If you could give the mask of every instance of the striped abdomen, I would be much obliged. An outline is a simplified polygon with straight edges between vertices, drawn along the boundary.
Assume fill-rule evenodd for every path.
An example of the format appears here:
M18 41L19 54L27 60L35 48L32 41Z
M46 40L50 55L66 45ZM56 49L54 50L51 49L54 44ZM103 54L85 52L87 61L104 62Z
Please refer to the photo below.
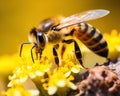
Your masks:
M75 28L75 32L74 33L76 37L80 40L91 50L95 53L101 56L106 57L108 56L108 48L107 43L103 37L99 30L98 30L94 27L88 24L85 23L82 23L78 24Z

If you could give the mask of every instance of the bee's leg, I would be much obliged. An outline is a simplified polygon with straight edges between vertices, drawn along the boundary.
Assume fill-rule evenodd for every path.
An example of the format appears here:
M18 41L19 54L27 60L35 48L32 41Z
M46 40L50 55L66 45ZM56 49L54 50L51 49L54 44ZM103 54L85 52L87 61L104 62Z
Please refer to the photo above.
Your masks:
M35 60L38 60L38 52L36 50L35 54L36 58L35 56Z
M74 39L74 45L75 53L76 57L81 65L81 66L87 70L89 69L87 68L83 65L82 59L82 56L81 51L76 41Z
M35 43L34 47L35 45L35 60L38 60L38 55L39 53L38 48L38 47Z
M61 58L63 58L64 53L66 49L66 48L65 44L62 45L61 54Z
M40 50L40 58L39 59L43 58L42 57L42 50Z
M34 46L36 45L32 46L31 51L31 57L34 64L34 59L32 51L36 46Z
M81 51L77 43L74 39L70 39L68 40L64 40L61 42L69 44L73 42L74 44L74 48L76 57L83 68L87 69L89 68L86 68L83 64L82 60L82 56Z
M24 42L21 44L20 51L19 57L20 56L21 57L23 45L26 44L32 44L29 42Z
M56 49L60 46L58 44L54 46L53 49L53 53L56 65L59 67L59 60L58 55Z
M38 49L36 51L36 59L38 59L38 52L40 55L39 56L39 60L41 60L43 51L43 49L39 49L39 52L37 51Z

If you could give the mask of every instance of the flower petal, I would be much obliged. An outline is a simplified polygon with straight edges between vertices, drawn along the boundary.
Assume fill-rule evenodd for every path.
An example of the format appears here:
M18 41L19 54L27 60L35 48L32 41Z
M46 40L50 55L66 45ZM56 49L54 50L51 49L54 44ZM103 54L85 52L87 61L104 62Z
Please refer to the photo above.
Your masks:
M44 74L44 72L42 72L38 70L35 72L37 76L43 76Z
M79 73L80 70L76 68L72 67L71 71L74 73Z
M20 82L24 83L28 78L27 74L26 76L25 76L21 78L20 77Z
M49 87L48 88L48 94L51 95L55 94L57 90L57 86L51 86Z
M78 89L77 88L77 86L71 82L70 83L69 81L68 86L74 90Z
M65 73L65 77L69 77L71 73L71 71L69 71Z
M32 73L29 73L30 78L32 78L32 79L36 77L36 75L35 74L31 72Z
M57 86L62 87L64 87L66 84L66 80L60 80L57 82Z

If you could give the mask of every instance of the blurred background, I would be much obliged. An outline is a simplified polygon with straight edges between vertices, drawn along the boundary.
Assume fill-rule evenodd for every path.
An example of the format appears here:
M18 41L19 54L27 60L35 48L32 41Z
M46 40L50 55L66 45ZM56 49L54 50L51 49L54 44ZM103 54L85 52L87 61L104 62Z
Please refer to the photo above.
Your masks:
M21 43L25 41L28 41L27 37L29 32L33 27L38 25L40 21L46 18L50 17L59 16L57 15L69 16L73 14L82 12L87 10L96 9L105 9L110 10L110 14L107 16L106 17L91 21L88 22L93 25L100 30L101 30L102 33L110 33L112 29L114 29L118 30L119 33L120 31L120 1L118 0L0 0L0 44L0 75L1 73L0 80L1 84L7 86L5 85L7 84L5 81L9 73L9 70L13 68L14 66L18 66L14 63L15 64L11 65L16 59L13 57L17 57L19 55L14 53L18 52ZM4 87L0 89L5 89L5 87L3 86L0 87ZM9 58L7 60L7 62L5 58Z

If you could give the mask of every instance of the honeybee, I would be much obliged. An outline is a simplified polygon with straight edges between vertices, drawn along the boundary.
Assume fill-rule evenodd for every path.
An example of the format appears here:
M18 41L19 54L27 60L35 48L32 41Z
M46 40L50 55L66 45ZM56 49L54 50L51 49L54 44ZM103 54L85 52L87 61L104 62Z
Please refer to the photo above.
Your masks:
M95 10L91 10L76 14L73 15L62 19L58 21L57 23L55 18L51 18L44 20L41 22L39 27L37 28L33 28L28 36L29 42L26 42L22 43L20 50L20 55L21 57L22 48L24 44L30 44L32 43L33 45L31 49L31 56L34 63L33 53L32 55L32 49L35 48L36 50L36 56L38 59L38 54L40 54L40 59L43 51L45 47L48 42L53 44L53 53L55 61L58 67L59 65L59 61L58 54L56 50L58 47L60 42L68 44L73 43L74 43L74 48L76 57L79 62L83 68L87 69L83 64L82 59L82 55L79 47L77 43L74 38L66 40L65 38L68 36L74 36L77 38L92 51L96 54L103 57L107 58L108 54L108 48L107 43L103 37L103 36L100 31L91 25L86 23L86 21L92 20L106 16L110 12L107 10L101 9L97 9ZM65 47L63 46L62 50L62 54L64 53ZM63 31L63 29L66 29L66 31Z

